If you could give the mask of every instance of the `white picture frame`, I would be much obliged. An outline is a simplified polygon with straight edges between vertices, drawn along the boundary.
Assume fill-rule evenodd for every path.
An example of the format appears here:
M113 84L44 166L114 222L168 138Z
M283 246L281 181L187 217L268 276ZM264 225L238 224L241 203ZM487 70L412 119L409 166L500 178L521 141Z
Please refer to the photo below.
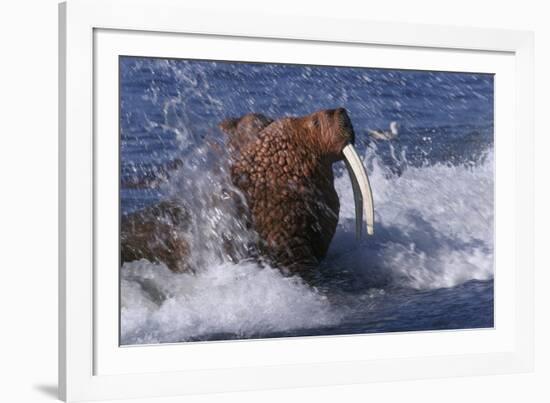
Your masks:
M255 389L344 384L420 378L531 371L533 367L533 136L533 35L528 32L311 18L286 18L270 15L206 13L186 8L183 2L167 0L71 0L60 5L59 198L60 202L59 337L59 396L66 401L163 396ZM97 255L97 245L109 238L101 223L105 190L102 179L112 167L106 141L97 142L97 129L106 134L117 112L109 87L113 84L108 78L114 56L128 51L149 56L180 56L184 51L178 45L184 36L205 39L247 43L234 58L265 61L265 55L254 52L254 43L279 43L270 58L289 62L298 57L295 47L329 47L333 50L353 46L354 52L371 52L377 58L368 65L436 69L451 69L496 72L500 85L495 129L497 179L496 262L496 327L490 331L424 332L403 335L351 336L281 340L168 345L119 348L112 332L118 318L111 304L118 286L104 269L102 254ZM186 51L214 52L216 47L190 43ZM403 59L414 52L416 61Z

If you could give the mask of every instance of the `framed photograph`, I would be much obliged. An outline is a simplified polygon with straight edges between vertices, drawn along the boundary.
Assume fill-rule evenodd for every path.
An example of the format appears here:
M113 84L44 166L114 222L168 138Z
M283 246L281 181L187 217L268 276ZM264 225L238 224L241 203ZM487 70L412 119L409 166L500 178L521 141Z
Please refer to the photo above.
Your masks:
M72 0L60 5L60 375L60 395L66 401L177 395L254 389L343 384L434 377L531 371L533 364L533 37L527 32L341 20L200 12L168 0Z

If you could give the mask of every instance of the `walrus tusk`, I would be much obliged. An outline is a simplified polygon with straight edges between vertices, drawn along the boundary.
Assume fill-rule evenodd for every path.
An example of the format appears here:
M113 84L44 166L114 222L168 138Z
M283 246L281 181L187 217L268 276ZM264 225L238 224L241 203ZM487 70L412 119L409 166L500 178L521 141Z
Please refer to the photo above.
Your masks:
M360 240L362 229L362 221L364 218L368 235L373 235L374 231L374 208L372 192L366 171L357 153L352 145L348 144L343 150L344 159L349 173L352 185L354 197L356 217L356 236Z

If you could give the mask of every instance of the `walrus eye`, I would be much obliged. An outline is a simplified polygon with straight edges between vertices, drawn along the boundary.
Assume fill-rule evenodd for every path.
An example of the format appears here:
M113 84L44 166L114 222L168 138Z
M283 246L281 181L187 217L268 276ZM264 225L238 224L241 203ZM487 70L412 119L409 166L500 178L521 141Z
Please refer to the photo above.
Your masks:
M318 117L314 117L312 121L312 125L314 129L318 129L320 126L320 122Z

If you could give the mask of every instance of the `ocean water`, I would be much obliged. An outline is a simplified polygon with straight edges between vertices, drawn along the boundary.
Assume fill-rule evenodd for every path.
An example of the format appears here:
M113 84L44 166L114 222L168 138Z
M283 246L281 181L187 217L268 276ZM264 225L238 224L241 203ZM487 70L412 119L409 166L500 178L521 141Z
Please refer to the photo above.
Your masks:
M120 269L121 293L121 344L131 344L406 331L483 328L493 327L493 224L494 220L493 117L493 75L481 74L332 67L236 63L124 57L120 59L121 165L121 214L127 214L167 198L178 199L193 212L188 237L196 273L173 274L164 264L143 260L124 263ZM315 280L307 284L298 277L285 277L276 269L260 266L252 260L232 261L223 251L224 238L244 245L256 236L243 226L231 205L218 203L229 183L226 162L218 152L224 149L224 136L216 126L223 119L257 111L273 118L306 115L319 109L346 107L356 132L356 147L369 173L375 204L375 235L355 241L353 195L343 163L334 164L335 182L341 205L339 224L328 254L320 266ZM399 123L399 136L389 143L368 138L369 129L387 129L392 121ZM163 172L170 165L168 180ZM170 166L178 158L184 163Z

